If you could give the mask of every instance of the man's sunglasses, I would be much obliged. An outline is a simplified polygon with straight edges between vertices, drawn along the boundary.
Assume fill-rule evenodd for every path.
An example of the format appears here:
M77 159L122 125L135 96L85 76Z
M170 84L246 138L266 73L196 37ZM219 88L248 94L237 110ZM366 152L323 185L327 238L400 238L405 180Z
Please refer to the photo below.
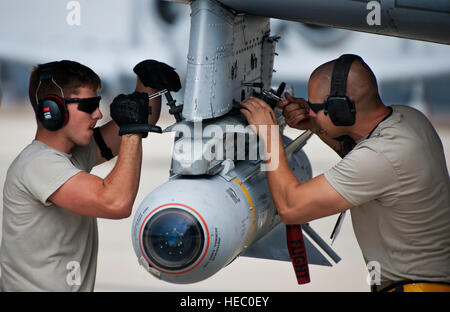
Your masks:
M91 114L99 107L101 96L95 96L97 97L83 98L64 98L65 103L78 103L78 110Z

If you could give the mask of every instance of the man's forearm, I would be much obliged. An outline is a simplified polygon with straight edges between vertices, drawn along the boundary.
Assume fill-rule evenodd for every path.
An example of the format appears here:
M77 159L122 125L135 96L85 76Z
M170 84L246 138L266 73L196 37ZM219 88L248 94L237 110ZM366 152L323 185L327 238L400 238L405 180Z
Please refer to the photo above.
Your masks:
M297 187L300 183L297 178L291 170L285 153L280 134L278 132L279 137L278 144L273 148L278 148L278 166L271 168L275 170L271 170L267 171L267 180L270 192L275 205L282 219L288 212L290 207L292 206L289 202L290 193L292 189ZM270 135L267 141L267 150L272 150Z
M104 196L111 199L114 203L112 204L125 213L130 214L138 190L141 170L142 158L142 140L140 134L133 134L131 135L123 135L118 158L115 167L103 181L104 187Z

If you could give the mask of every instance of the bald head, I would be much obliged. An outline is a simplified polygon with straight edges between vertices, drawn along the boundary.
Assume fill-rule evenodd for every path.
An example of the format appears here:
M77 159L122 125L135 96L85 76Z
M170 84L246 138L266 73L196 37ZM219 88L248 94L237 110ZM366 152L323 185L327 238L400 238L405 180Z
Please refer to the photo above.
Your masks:
M373 73L366 63L359 59L355 59L352 63L350 69L347 79L347 84L346 95L355 102L357 111L362 111L373 108L382 104L378 94L378 88L376 79ZM330 94L331 84L331 78L336 60L334 60L323 64L313 71L310 77L308 85L308 93L311 100L318 102L324 102Z

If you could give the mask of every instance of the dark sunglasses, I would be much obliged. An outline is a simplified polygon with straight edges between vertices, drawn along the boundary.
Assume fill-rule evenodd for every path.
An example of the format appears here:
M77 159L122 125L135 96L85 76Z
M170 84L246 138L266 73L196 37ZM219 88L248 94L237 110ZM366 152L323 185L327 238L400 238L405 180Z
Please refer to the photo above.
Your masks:
M311 109L312 110L317 114L319 111L326 108L326 104L325 102L321 104L316 104L310 103L308 100L307 102L308 104Z
M91 114L99 107L101 96L96 96L98 97L82 98L66 98L64 99L65 103L78 103L78 110Z

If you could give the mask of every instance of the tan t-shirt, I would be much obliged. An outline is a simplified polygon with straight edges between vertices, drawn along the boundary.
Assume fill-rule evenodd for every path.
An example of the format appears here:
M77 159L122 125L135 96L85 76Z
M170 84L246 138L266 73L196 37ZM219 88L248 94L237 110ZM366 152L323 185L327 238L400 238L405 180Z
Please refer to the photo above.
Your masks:
M13 162L8 171L3 192L3 226L2 241L0 250L1 280L2 291L92 291L95 283L98 242L97 220L94 218L77 214L57 206L46 200L71 177L82 171L89 172L96 162L96 145L93 139L88 146L74 148L71 155L56 150L35 139L31 144L26 147Z
M378 261L381 271L381 286L385 287L388 283L404 280L417 280L450 282L450 194L449 177L442 145L437 133L424 115L418 111L409 107L395 105L391 116L379 124L369 138L363 139L335 166L323 174L332 187L355 207L351 209L351 213L354 231L366 262Z

